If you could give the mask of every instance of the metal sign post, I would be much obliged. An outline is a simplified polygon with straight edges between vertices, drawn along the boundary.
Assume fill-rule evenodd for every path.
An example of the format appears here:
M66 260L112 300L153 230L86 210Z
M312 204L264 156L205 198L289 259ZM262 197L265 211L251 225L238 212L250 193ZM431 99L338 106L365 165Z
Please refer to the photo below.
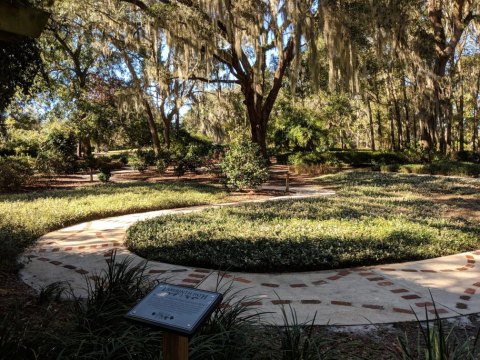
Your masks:
M223 298L222 294L198 289L164 283L160 283L151 292L126 314L126 318L153 326L163 330L163 354L165 360L188 360L188 340L210 316L215 309L221 302Z

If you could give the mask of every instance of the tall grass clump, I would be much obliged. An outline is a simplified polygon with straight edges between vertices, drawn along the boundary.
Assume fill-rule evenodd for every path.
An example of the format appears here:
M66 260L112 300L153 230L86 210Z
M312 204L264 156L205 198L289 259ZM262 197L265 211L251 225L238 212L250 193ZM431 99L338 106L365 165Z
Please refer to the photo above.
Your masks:
M439 315L434 301L432 299L435 316L433 321L429 320L427 309L425 308L426 320L423 324L415 314L419 330L419 335L417 339L416 345L410 344L406 335L398 338L398 347L397 358L404 360L475 360L480 358L480 345L479 341L480 335L480 329L478 329L475 337L470 338L466 335L462 338L458 337L455 325L449 329Z

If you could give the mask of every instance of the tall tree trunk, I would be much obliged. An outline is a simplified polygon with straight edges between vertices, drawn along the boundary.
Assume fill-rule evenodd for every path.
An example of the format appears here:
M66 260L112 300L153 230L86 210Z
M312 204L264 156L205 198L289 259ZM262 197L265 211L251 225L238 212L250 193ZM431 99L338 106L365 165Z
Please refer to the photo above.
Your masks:
M383 149L384 147L382 124L381 117L380 108L380 104L377 104L376 114L377 128L378 137L379 137L380 148Z
M396 149L395 140L395 135L394 116L391 101L389 101L387 107L388 105L388 112L390 123L390 150L394 150Z
M374 151L376 150L375 141L375 135L374 131L373 116L370 101L369 97L367 96L366 100L367 104L369 120L370 133L371 141L371 150Z
M478 98L480 94L480 71L477 77L477 84L476 91L473 92L472 100L473 104L472 130L472 147L473 151L477 151L479 148L479 130L478 128L480 124L480 110L478 104Z
M147 120L149 128L150 133L152 138L153 148L156 157L160 154L160 142L154 116L150 105L147 99L144 99L144 104L147 114Z
M464 151L465 136L464 129L464 91L463 78L461 74L460 77L460 91L459 110L458 108L459 116L459 149L460 151Z
M410 147L411 143L410 126L411 128L410 120L409 105L409 101L407 96L406 85L405 76L403 76L402 79L403 99L404 109L405 113L406 127L406 142L405 146Z

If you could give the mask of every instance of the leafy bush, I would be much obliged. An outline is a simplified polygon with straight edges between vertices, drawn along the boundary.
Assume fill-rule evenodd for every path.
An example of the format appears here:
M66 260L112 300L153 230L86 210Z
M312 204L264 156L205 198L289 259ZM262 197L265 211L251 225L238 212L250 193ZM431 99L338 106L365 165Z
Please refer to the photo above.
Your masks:
M16 189L28 183L31 179L33 175L33 170L27 157L10 156L12 157L0 157L0 191Z
M76 156L66 157L59 151L55 149L41 149L36 159L35 164L36 169L41 173L48 175L59 174L68 174L75 173L78 169Z
M111 176L111 172L106 172L100 171L97 176L99 181L103 182L104 183L108 182Z
M398 164L383 164L381 165L380 166L380 171L385 172L395 172L399 171L400 167L400 165Z
M140 172L141 173L145 172L148 168L148 165L142 160L137 157L133 157L130 162L130 164L134 170L136 170Z
M467 162L480 163L480 154L479 152L469 151L459 151L453 154L453 159L457 161L463 162Z
M268 179L268 167L260 152L258 145L247 139L242 139L234 142L230 145L220 166L226 177L226 185L236 189L240 189L253 188L259 186Z
M455 176L463 176L480 177L480 164L475 164L462 162L444 161L437 161L432 163L422 164L409 164L400 166L399 171L403 173L424 174L436 175Z
M128 152L121 152L123 153L109 155L112 160L117 160L123 164L124 166L127 165L128 165L129 160L129 156Z
M168 165L167 164L164 159L157 159L155 165L156 167L156 171L161 174L165 173L166 170Z

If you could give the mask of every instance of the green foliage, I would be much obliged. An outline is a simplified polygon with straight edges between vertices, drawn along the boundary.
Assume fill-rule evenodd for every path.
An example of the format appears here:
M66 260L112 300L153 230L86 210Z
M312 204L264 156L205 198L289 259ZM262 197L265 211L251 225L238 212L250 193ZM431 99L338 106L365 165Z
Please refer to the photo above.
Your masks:
M385 172L398 172L400 168L400 165L396 164L384 164L380 165L380 171Z
M164 174L166 170L168 165L165 161L164 159L157 159L155 163L156 171L161 174Z
M0 113L4 112L18 88L26 94L33 83L34 79L40 68L42 63L36 40L28 39L23 39L25 40L12 42L0 41L0 82L2 85L0 92Z
M268 178L268 168L265 161L260 154L258 145L245 138L237 140L230 145L220 166L222 171L226 177L226 185L235 189L240 189L253 188L258 186L265 182Z
M454 161L455 160L461 162L467 162L480 163L480 154L479 152L469 151L459 151L453 154Z
M405 173L420 174L442 175L449 176L463 176L480 177L480 164L475 164L463 162L447 161L435 161L435 162L424 164L411 164L403 165L399 167L399 172Z
M45 139L41 146L40 150L37 157L36 167L39 172L46 174L63 174L76 172L77 168L76 144L77 142L74 132L71 128L63 124L58 123L54 123L45 129Z
M283 201L207 210L199 213L166 216L137 223L127 231L127 246L133 251L146 258L178 264L211 268L247 271L274 271L315 270L377 264L430 258L478 248L479 223L465 219L448 217L446 209L436 205L436 201L425 197L435 191L447 194L478 194L480 186L477 182L455 179L455 183L448 179L376 173L344 173L320 178L320 184L339 187L336 197Z
M435 317L433 321L429 319L427 308L425 306L425 314L426 320L423 324L416 315L419 332L416 349L409 344L408 335L398 338L399 351L397 359L408 360L474 360L480 357L480 329L478 329L477 334L473 339L466 338L460 339L455 333L455 326L448 330L448 324L440 318L435 302L432 298L434 309Z
M136 170L140 172L141 173L145 172L148 168L148 165L142 160L137 157L133 157L130 162L130 164L134 170Z
M36 239L50 231L83 221L117 215L159 209L197 205L216 202L225 195L213 187L201 185L163 184L110 184L112 185L72 190L56 190L34 193L0 196L0 252L0 270L13 269L17 267L16 262L17 256L28 246L32 245Z
M33 175L33 170L30 164L29 159L25 157L15 156L9 157L0 157L0 192L7 190L17 189L26 184L30 181Z
M111 176L111 172L107 171L109 172L100 171L98 175L98 180L103 183L104 183L108 182Z

